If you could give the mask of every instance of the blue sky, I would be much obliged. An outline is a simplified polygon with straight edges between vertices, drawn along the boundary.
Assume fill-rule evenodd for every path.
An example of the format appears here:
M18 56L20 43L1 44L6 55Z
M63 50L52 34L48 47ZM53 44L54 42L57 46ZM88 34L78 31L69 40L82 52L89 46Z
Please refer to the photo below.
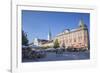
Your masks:
M79 25L79 20L82 19L83 19L84 22L87 26L89 30L90 24L90 14L88 13L80 13L64 12L58 12L38 11L26 10L22 10L22 29L25 30L23 31L27 33L27 35L29 42L33 42L32 41L34 38L47 39L47 36L50 28L52 35L52 37L56 36L57 34L63 31L65 30L63 29L70 29L77 28Z

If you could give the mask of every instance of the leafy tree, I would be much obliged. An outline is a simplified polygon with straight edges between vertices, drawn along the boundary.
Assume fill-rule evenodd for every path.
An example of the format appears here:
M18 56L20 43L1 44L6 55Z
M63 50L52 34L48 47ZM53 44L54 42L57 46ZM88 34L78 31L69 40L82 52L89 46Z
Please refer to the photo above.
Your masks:
M26 33L22 30L22 45L28 45L28 41Z
M59 43L57 38L54 43L54 46L52 47L57 48L59 47Z

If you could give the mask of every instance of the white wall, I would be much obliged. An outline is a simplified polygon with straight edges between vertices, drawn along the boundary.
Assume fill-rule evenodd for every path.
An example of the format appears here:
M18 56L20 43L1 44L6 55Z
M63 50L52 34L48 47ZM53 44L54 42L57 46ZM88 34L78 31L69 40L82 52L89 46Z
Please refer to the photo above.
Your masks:
M10 63L10 40L11 42L10 36L11 38L10 33L10 0L1 0L0 3L0 73L8 73L8 71L10 68L9 69L10 65L9 65ZM58 4L56 3L60 4L58 3L63 4L72 4L87 5L92 5L97 7L98 8L97 12L98 10L97 21L98 19L98 24L94 24L97 26L97 31L94 32L98 33L98 37L100 37L100 35L99 30L100 32L99 25L100 27L99 23L100 24L99 18L100 20L100 6L99 2L100 4L99 0L34 0L34 2L45 3L54 3ZM54 71L44 72L42 73L55 73L55 72L60 73L88 73L86 72L91 73L99 73L100 63L98 63L98 67L96 68L79 69L70 69L62 71L59 70L58 72L58 70ZM100 49L99 49L100 47L99 45L100 41L99 43L100 38L98 38L98 48L97 48L99 53ZM98 55L98 62L100 62L100 58ZM23 0L23 1L27 1L27 0ZM32 0L28 0L28 1L32 2L30 1ZM97 54L100 55L100 53ZM41 73L43 72L39 72L40 73Z

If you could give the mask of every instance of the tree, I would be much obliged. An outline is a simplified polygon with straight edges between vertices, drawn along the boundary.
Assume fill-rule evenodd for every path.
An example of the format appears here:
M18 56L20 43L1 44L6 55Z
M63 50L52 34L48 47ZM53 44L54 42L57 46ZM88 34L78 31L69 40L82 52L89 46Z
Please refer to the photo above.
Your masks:
M28 45L28 41L26 33L22 30L22 45Z
M57 38L54 43L54 46L52 47L57 48L59 47L59 43Z

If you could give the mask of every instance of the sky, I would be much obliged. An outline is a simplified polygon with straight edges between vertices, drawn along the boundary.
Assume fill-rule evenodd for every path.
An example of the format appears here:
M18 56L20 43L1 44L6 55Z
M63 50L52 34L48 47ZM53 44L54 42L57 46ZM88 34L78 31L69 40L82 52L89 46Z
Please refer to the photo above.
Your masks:
M44 11L40 11L26 10L22 10L22 29L25 33L26 32L28 40L29 40L29 44L30 43L32 42L34 38L45 39L47 39L47 34L48 36L49 31L51 31L52 37L52 38L54 37L61 32L62 32L66 29L74 29L78 27L79 27L79 20L82 19L83 19L85 25L86 24L88 28L89 31L90 29L90 14L88 13L83 13L67 12L58 12Z

